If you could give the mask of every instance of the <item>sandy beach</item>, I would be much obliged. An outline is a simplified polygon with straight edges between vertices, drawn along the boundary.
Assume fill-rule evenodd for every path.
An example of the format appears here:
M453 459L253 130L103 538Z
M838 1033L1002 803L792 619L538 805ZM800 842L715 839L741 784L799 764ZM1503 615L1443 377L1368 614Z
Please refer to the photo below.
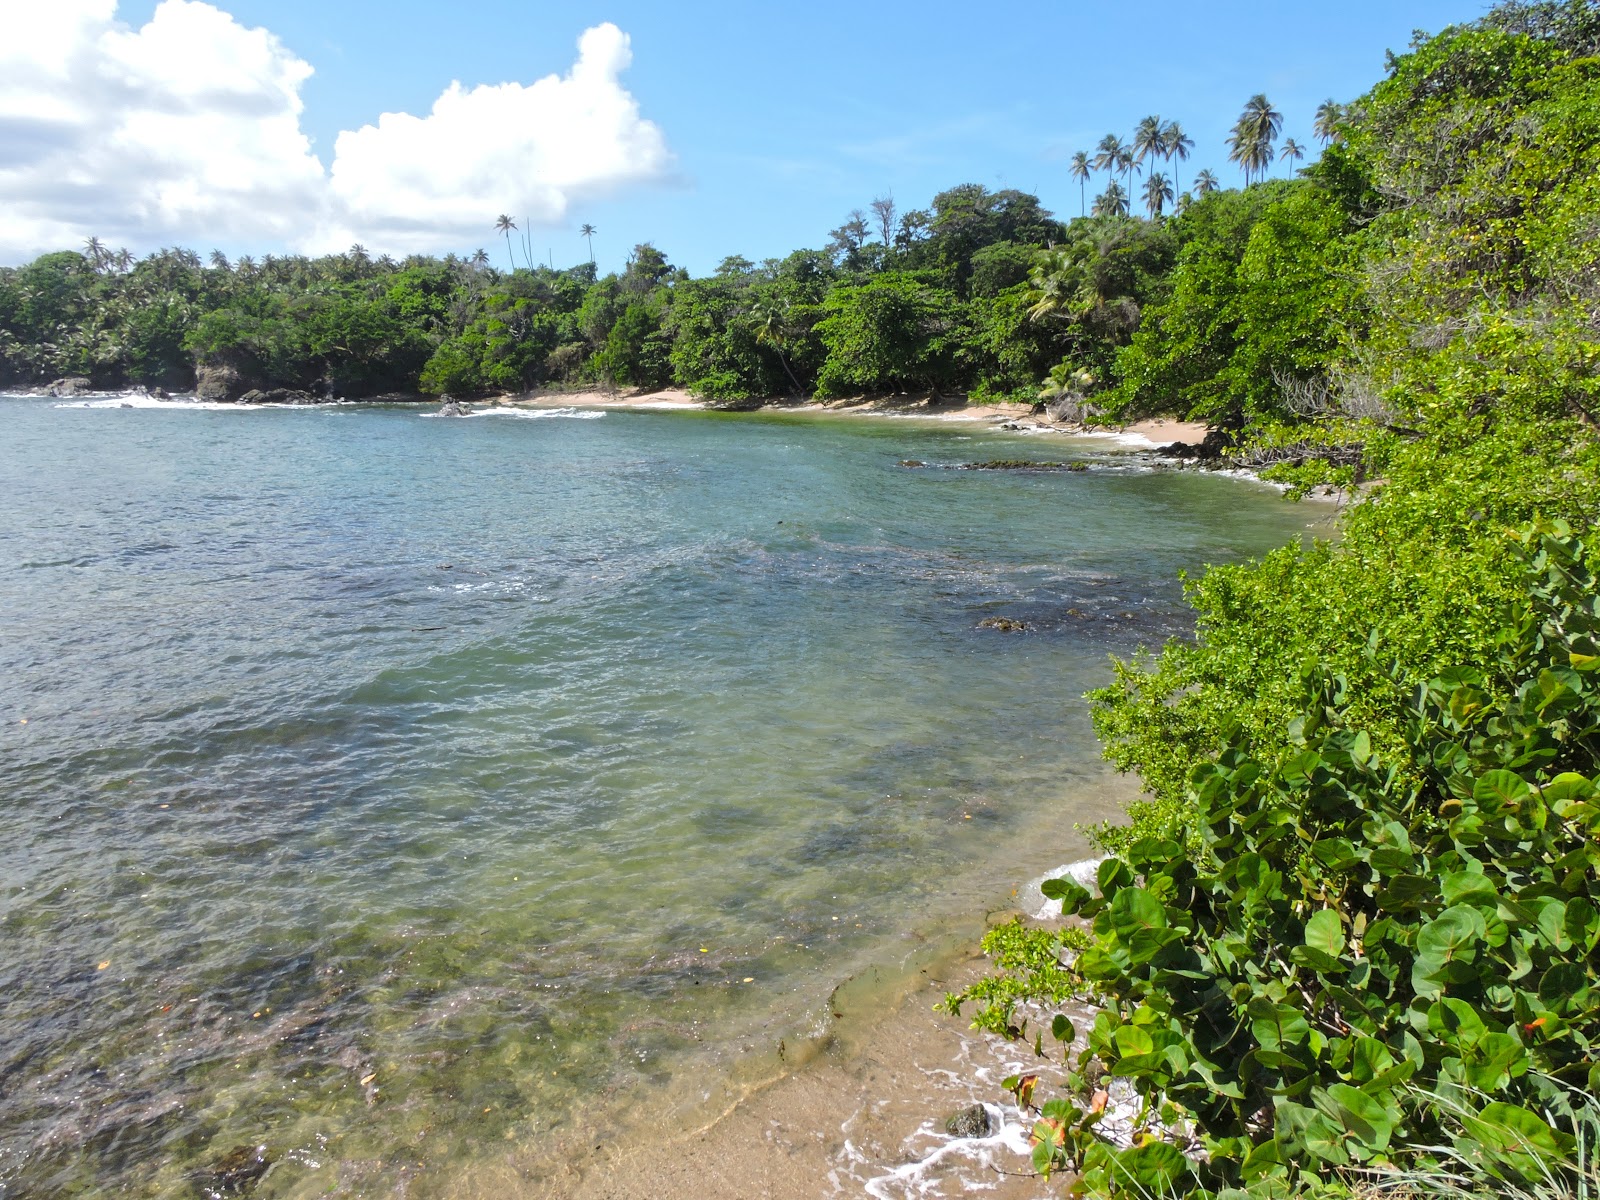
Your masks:
M1032 415L1032 406L933 402L923 396L866 397L832 402L772 400L751 411L779 411L866 417L915 417L952 421L979 421L1002 425L1014 423L1020 430L1115 438L1124 444L1140 448L1159 448L1175 444L1198 445L1206 439L1207 427L1203 422L1182 421L1171 418L1153 418L1122 426L1084 426ZM708 407L681 388L631 392L598 390L525 394L506 398L501 402L537 407L573 407L627 409L699 409Z

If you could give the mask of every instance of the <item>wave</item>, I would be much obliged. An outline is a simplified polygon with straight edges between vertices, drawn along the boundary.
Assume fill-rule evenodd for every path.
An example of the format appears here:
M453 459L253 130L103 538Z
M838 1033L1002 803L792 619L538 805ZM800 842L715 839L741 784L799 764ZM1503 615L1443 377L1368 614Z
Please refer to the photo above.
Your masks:
M585 420L603 418L605 413L572 408L540 409L513 408L501 406L462 414L465 417L480 417L501 416L519 419L545 419L556 418ZM428 418L435 418L448 415L438 412L420 414Z
M64 409L155 409L186 411L255 411L267 409L320 409L350 403L343 401L330 401L307 404L288 404L276 403L254 404L205 401L195 398L159 398L143 393L97 393L88 398L57 401L52 407Z

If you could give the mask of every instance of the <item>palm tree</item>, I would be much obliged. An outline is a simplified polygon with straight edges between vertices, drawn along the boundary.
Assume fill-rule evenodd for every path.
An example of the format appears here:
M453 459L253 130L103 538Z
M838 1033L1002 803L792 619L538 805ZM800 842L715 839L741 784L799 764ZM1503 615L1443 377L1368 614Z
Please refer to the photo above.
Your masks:
M1174 191L1170 182L1164 174L1155 171L1147 178L1144 189L1144 201L1152 220L1159 219L1166 204L1173 203Z
M1247 187L1256 173L1265 174L1270 167L1277 137L1281 131L1283 119L1281 113L1274 109L1265 94L1258 93L1248 100L1228 140L1231 161L1238 162L1245 172Z
M1279 159L1297 162L1305 158L1305 150L1292 138L1286 140L1279 154Z
M84 242L84 253L90 260L94 269L98 272L107 262L107 251L105 246L97 236L92 236Z
M1086 194L1086 184L1092 175L1093 166L1087 152L1079 151L1074 154L1069 167L1069 174L1080 183L1080 202L1083 215L1087 215Z
M230 271L230 264L228 258L220 249L214 249L211 253L210 258L211 266L220 271Z
M1218 190L1219 184L1214 172L1207 168L1200 171L1194 182L1194 192L1202 198Z
M489 257L487 253L483 248L479 248L468 259L469 263L477 270L482 270L488 266L489 262Z
M1097 199L1093 211L1096 216L1125 216L1128 212L1128 200L1126 192L1113 178L1103 193Z
M585 223L580 226L580 236L587 238L592 266L595 262L592 247L592 237L598 230L591 224Z
M513 273L515 270L515 264L511 246L511 232L518 228L516 221L510 215L502 214L497 217L495 224L495 231L506 238L508 249L508 258L511 262Z
M789 335L789 306L787 301L773 300L757 303L752 309L752 315L756 320L756 340L758 344L770 344L794 387L797 396L804 396L804 391L790 366L784 351Z
M1340 106L1330 98L1322 103L1316 111L1314 122L1314 136L1326 145L1332 142L1337 136L1337 126L1342 116Z
M1164 158L1166 153L1165 128L1159 116L1152 115L1142 119L1136 128L1132 144L1136 162L1142 164L1148 159Z
M1124 162L1130 157L1130 151L1116 134L1108 134L1099 143L1093 163L1097 169L1105 170L1114 176L1122 171Z
M1164 129L1162 135L1164 146L1164 157L1169 164L1187 161L1194 146L1193 139L1189 138L1177 121L1172 121Z

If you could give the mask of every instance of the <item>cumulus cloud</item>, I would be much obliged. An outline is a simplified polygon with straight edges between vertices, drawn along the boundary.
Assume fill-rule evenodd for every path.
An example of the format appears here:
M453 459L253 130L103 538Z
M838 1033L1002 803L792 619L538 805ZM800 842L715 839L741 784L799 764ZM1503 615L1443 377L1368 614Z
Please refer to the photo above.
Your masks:
M266 29L246 29L225 12L198 0L162 0L149 23L136 30L116 20L116 0L45 0L0 6L0 261L20 261L42 250L74 246L90 235L140 248L170 243L325 250L361 241L375 249L399 251L458 248L482 234L497 212L509 212L536 223L559 223L576 201L666 175L672 160L660 129L643 117L619 78L632 62L628 36L609 23L585 32L572 70L526 85L448 86L426 117L386 112L372 125L338 135L331 165L318 160L302 127L301 88L314 69Z

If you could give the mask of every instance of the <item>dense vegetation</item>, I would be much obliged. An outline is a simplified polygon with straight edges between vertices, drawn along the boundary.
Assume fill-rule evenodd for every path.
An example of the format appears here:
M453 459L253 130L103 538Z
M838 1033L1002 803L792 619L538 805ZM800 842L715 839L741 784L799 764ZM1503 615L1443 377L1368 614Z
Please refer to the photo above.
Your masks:
M1118 417L1174 404L1173 347L1144 339L1127 367L1120 358L1159 306L1208 305L1213 297L1194 294L1184 264L1204 262L1238 282L1234 316L1206 333L1218 355L1237 331L1252 348L1218 394L1179 398L1218 420L1276 408L1275 368L1317 369L1330 348L1316 308L1340 303L1308 275L1300 296L1279 299L1285 310L1250 320L1258 292L1272 292L1285 257L1299 254L1311 273L1317 237L1352 220L1314 173L1225 193L1205 168L1181 195L1159 166L1183 161L1193 144L1176 122L1146 117L1130 142L1108 135L1094 159L1080 153L1071 172L1081 185L1105 172L1094 213L1063 223L1028 193L964 184L935 195L927 208L903 212L881 197L830 232L827 245L759 263L731 255L709 277L692 279L649 243L635 246L622 273L597 278L592 262L562 271L517 260L510 215L491 226L506 237L509 271L496 269L483 249L468 258L374 258L360 246L335 256L240 258L165 249L139 261L96 240L0 273L0 387L36 385L81 376L100 387L145 386L187 391L205 367L223 370L230 400L249 388L283 388L356 398L399 392L477 394L573 384L652 388L678 384L716 403L736 405L785 396L912 392L936 397L1057 401L1074 413ZM1282 117L1259 95L1248 104L1233 137L1234 158L1259 175L1272 163ZM1303 347L1291 332L1269 353L1254 349L1253 332L1281 322L1318 327ZM1146 217L1129 216L1127 194L1142 174ZM1289 171L1304 152L1291 141L1281 149ZM1331 104L1318 117L1325 139L1334 137Z
M1102 1005L1091 1030L1045 1019L1068 1048L1069 1089L1041 1104L1035 1159L1042 1170L1075 1169L1094 1193L1271 1195L1378 1187L1447 1195L1586 1195L1600 1178L1592 1155L1600 1126L1600 605L1592 539L1600 496L1600 3L1504 3L1480 21L1416 40L1372 90L1336 114L1336 141L1301 183L1260 185L1191 207L1176 223L1199 224L1115 360L1103 402L1110 411L1143 411L1170 400L1243 431L1237 455L1299 485L1326 480L1361 489L1336 545L1286 548L1257 563L1213 570L1190 587L1199 635L1129 664L1094 698L1097 724L1113 762L1140 774L1148 790L1129 827L1099 831L1107 853L1094 892L1063 880L1046 886L1080 922L1061 932L1010 924L989 938L1002 974L950 1000L992 1029L1024 1033L1023 1001L1053 1006L1078 993ZM1102 1138L1105 1075L1131 1080L1143 1104L1133 1146Z

